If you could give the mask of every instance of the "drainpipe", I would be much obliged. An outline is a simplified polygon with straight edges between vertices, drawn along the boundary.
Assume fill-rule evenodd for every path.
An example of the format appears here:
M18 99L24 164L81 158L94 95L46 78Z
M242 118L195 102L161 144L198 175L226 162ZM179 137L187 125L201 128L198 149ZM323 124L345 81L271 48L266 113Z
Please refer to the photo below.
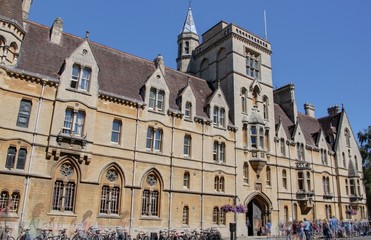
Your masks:
M132 235L133 220L134 208L134 200L135 190L134 185L135 187L136 169L136 163L137 155L138 141L139 123L139 110L140 106L138 104L137 108L136 121L136 127L134 151L133 167L132 171L133 175L132 177L131 196L131 206L130 211L129 230L129 234Z
M205 122L203 122L202 129L202 154L201 158L202 164L202 171L201 194L201 226L201 230L203 229L204 217L204 147L205 129Z
M20 222L22 224L24 220L24 216L26 211L27 201L29 198L28 193L29 195L29 191L31 179L30 180L31 169L34 157L35 145L36 137L39 124L40 115L43 99L46 82L47 81L43 81L40 95L39 99L37 112L35 126L33 133L33 136L31 146L31 151L30 160L28 165L28 169L26 178L24 199L22 207Z
M172 229L171 228L172 211L173 199L173 160L174 142L174 134L175 118L173 114L172 119L172 131L171 144L170 163L170 185L169 204L169 211L168 226L168 230Z
M235 174L235 205L237 205L238 194L237 183L237 138L236 134L237 130L234 130L234 158L235 164L234 162ZM234 220L236 229L235 230L235 239L237 239L237 235L238 231L237 230L238 226L237 221L237 213L235 210L234 215Z
M279 140L278 138L274 138L275 147L275 151L276 167L276 182L277 196L278 202L277 200L278 214L278 223L280 223L280 200L279 189L278 182L279 184L278 171L279 173L278 166L278 157L277 144ZM271 219L270 219L271 221L273 220Z
M288 156L289 164L290 178L290 182L289 180L290 186L290 192L291 206L292 210L294 209L293 198L292 180L292 174L291 159L292 161L291 156L291 145L289 141L288 144ZM294 219L295 216L293 215L293 211L291 211L291 217L293 221ZM296 209L295 209L296 211L298 210Z
M316 189L315 178L314 174L315 175L314 165L313 150L313 146L311 149L311 154L312 168L312 172L311 170L312 174L311 174L312 179L312 183L314 194L313 205L314 203L313 212L313 221L315 221L317 216L317 211L316 213L317 208L316 195Z
M335 190L334 175L337 173L334 173L333 162L334 161L330 160L331 162L331 177L332 187L334 195L333 200L334 212L334 214L336 217L337 215L339 220L340 215L339 213L339 217L338 215L337 210L336 203ZM327 151L326 153L328 155L329 155ZM328 157L327 155L326 158Z

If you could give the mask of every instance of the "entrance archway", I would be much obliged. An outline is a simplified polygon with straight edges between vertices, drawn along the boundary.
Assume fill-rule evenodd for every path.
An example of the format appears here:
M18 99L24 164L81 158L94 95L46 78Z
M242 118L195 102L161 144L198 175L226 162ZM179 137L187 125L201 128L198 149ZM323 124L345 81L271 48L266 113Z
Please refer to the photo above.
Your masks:
M245 201L245 206L247 206L246 219L246 225L249 236L260 236L266 234L265 228L266 224L270 219L271 215L272 204L270 200L264 193L258 192L254 192L247 197Z

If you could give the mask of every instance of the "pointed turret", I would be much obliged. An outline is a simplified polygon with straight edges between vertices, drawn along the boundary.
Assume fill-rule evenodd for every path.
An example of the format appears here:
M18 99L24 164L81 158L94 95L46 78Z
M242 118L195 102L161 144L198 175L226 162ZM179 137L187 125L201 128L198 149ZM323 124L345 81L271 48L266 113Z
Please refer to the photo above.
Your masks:
M13 66L17 64L17 61L21 44L25 35L25 32L23 27L22 6L22 0L0 0L0 64L4 65Z
M196 26L193 17L191 6L189 6L186 18L181 32L178 36L178 49L177 68L179 71L186 72L191 72L190 62L193 50L199 45L199 36L197 33Z
M197 34L197 32L194 20L193 18L191 6L189 6L187 14L186 19L183 26L181 34L182 33L192 33Z

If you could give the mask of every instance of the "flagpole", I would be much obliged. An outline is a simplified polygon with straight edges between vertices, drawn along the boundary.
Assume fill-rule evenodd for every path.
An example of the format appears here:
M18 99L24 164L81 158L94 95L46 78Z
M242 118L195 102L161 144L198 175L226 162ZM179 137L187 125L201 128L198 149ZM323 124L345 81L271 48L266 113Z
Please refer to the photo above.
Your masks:
M267 21L266 16L266 12L264 9L264 24L265 36L265 40L268 40L267 29Z

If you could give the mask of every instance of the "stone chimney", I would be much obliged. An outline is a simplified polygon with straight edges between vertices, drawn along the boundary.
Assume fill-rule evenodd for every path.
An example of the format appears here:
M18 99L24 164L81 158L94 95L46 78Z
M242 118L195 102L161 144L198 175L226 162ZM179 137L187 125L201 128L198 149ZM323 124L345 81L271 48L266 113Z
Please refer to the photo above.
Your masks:
M296 123L298 115L297 112L297 107L295 97L295 91L294 93L295 87L292 83L277 89L275 90L274 91L274 101L275 103L280 105L285 112L293 123Z
M63 31L63 22L61 18L56 18L58 19L54 20L53 24L50 31L50 42L56 44L60 45L62 37Z
M308 116L315 118L315 106L313 104L309 103L306 103L304 104L305 114Z
M159 68L164 76L165 74L165 67L164 60L161 54L159 54L155 59L154 61L157 69Z
M23 0L22 3L22 16L24 20L27 20L29 15L30 8L32 4L33 0Z
M326 110L328 110L328 114L329 116L333 116L339 113L340 111L340 109L338 105L336 105L331 107L330 107Z

